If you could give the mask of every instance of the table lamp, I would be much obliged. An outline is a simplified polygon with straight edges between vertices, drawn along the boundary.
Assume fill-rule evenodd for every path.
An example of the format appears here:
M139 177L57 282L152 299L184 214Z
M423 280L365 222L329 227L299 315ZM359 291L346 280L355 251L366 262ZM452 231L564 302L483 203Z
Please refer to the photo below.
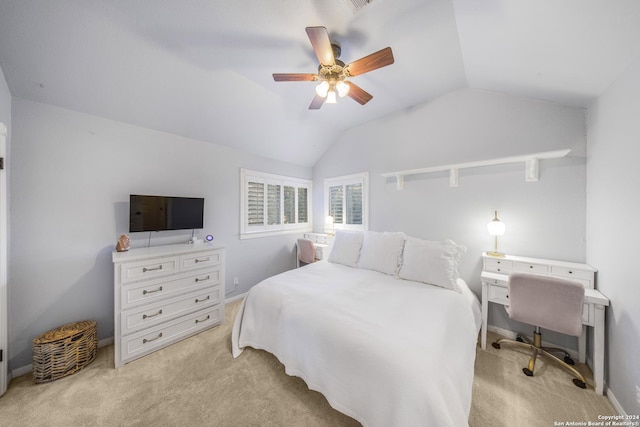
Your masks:
M487 229L489 233L494 236L495 242L494 251L490 252L487 252L488 255L496 257L504 257L504 253L498 252L498 236L504 234L506 227L504 223L499 220L497 213L497 211L495 211L494 219L487 224Z

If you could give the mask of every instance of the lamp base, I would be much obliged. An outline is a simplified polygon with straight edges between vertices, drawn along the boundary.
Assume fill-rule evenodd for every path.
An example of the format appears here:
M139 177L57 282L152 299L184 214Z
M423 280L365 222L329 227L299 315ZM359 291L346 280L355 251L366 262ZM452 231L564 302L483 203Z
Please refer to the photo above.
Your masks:
M488 251L490 252L485 253L489 256L501 258L505 257L505 254L503 253L492 251Z

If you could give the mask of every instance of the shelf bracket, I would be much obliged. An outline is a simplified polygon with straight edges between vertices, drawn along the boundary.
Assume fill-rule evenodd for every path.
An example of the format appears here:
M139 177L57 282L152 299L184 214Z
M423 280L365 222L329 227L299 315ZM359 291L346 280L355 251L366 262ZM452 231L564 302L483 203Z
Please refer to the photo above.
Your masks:
M459 185L459 169L457 168L451 168L449 171L449 186L452 187L458 187Z
M397 176L396 174L396 179L397 189L399 190L403 190L404 188L404 175L402 175L398 174Z
M538 158L533 158L526 160L525 181L528 182L535 182L539 180L539 162Z

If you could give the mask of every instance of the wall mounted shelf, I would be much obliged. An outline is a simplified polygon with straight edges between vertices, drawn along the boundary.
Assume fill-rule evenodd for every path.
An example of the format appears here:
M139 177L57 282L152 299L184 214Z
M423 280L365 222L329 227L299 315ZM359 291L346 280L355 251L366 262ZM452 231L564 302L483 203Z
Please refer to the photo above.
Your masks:
M541 159L548 159L565 157L570 151L570 149L560 150L536 153L524 155L500 158L469 162L406 170L402 171L383 173L382 177L395 177L398 191L404 189L404 176L445 171L449 170L449 186L456 187L459 185L458 172L461 169L471 168L521 162L525 162L525 179L527 182L538 181L539 173L538 161Z

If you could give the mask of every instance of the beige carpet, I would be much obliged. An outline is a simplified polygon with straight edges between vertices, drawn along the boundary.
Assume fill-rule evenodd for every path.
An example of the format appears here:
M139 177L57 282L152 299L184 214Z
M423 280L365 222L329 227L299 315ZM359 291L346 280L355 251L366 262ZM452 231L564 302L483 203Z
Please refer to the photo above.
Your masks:
M357 422L331 408L321 394L308 390L302 379L287 376L278 360L266 352L250 349L234 360L230 352L230 329L240 302L235 302L227 306L226 323L131 363L117 370L113 369L113 345L99 349L97 360L77 374L46 384L34 385L30 374L14 379L5 395L0 398L0 422L1 426L264 426L359 426ZM536 376L529 378L520 373L529 356L515 350L497 350L477 351L470 426L553 426L555 421L597 421L598 415L616 414L607 399L595 394L591 385L584 391L572 385L570 376L554 366L540 362L536 368Z

